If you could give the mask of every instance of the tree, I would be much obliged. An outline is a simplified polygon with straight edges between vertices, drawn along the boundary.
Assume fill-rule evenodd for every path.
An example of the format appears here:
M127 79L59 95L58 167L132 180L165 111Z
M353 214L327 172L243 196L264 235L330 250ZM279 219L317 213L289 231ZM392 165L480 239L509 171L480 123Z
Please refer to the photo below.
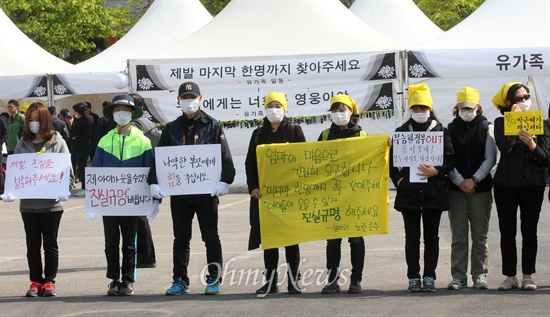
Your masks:
M201 2L208 12L214 16L215 16L231 1L229 0L201 0Z
M418 7L437 25L443 30L446 31L453 27L474 12L485 0L447 0L443 1L439 0L414 0Z
M68 49L74 52L82 52L87 53L97 51L110 37L121 37L126 33L127 29L135 24L139 16L132 12L142 1L130 0L130 6L123 8L119 6L113 8L104 6L106 0L34 0L30 1L12 0L0 0L0 7L6 14L26 35L43 48L55 55L63 57L63 51Z

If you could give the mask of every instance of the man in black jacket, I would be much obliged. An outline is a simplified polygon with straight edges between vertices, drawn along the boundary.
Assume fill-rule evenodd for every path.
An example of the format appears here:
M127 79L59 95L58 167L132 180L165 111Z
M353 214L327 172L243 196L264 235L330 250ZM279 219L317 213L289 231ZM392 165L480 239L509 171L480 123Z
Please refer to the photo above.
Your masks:
M62 137L66 142L68 141L69 133L66 123L58 118L55 106L49 106L48 109L52 117L52 122L54 129L58 132L59 132Z

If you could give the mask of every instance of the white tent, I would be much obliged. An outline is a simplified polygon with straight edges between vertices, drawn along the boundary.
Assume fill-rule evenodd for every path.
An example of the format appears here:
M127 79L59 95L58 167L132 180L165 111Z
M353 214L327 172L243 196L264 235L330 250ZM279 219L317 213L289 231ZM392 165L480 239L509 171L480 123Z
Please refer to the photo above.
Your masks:
M263 118L263 96L272 90L285 92L289 101L288 117L303 116L307 124L302 124L308 141L313 141L329 123L320 116L327 114L329 97L339 92L348 93L356 99L361 110L385 110L397 102L399 65L397 53L402 46L366 25L337 0L271 0L261 1L233 0L211 22L197 32L167 48L140 59L130 59L130 82L131 88L146 97L150 111L156 116L170 122L181 113L176 104L177 88L183 81L190 80L199 84L203 95L203 109L217 119L241 123L235 128L225 128L238 172L236 184L244 185L243 163L252 129L241 128L253 120ZM399 107L395 107L397 112L390 118L377 120L364 118L363 125L369 134L393 130L400 117ZM317 120L307 118L316 117L322 124L310 124Z
M186 37L199 29L210 21L212 17L204 7L199 0L156 0L131 30L123 37L109 48L92 58L67 69L63 72L58 72L55 77L56 84L62 84L65 89L56 91L57 96L76 94L123 93L128 91L128 87L122 84L119 89L113 85L114 76L123 71L124 76L116 78L123 81L126 75L127 59L144 56L154 51L160 50Z
M9 18L1 9L0 12L0 99L4 99L34 97L46 98L48 96L47 75L61 69L71 66L71 64L67 63L44 50L24 34Z
M445 123L452 120L452 109L456 102L456 92L464 86L476 87L480 92L480 102L489 121L500 115L491 102L492 97L505 82L516 81L527 83L530 77L533 81L539 108L547 115L550 99L549 79L550 75L550 0L509 1L505 0L486 0L476 11L456 26L439 37L417 46L408 55L408 73L410 83L425 82L430 86L436 107L436 113ZM518 20L518 16L526 17Z
M419 44L443 34L443 31L428 18L416 5L412 0L356 0L349 9L367 24L376 30L390 38L405 45Z

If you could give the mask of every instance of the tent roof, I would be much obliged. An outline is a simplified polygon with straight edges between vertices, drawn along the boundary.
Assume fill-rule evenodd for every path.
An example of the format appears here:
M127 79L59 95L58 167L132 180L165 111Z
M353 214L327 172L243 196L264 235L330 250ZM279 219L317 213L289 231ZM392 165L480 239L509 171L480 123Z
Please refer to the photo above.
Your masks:
M550 0L526 0L522 1L498 0L486 0L478 9L460 23L443 34L415 48L416 49L478 49L501 48L542 47L550 47Z
M350 10L367 24L379 32L392 39L405 45L409 45L421 43L443 34L443 31L428 18L416 5L412 0L356 0L350 8Z
M0 76L16 76L39 75L45 75L67 67L72 65L56 57L43 49L24 34L9 18L0 8Z
M394 50L401 48L401 45L386 37L365 24L337 0L264 0L260 1L240 0L232 0L209 24L188 37L164 49L147 56L148 61L193 58L271 56L367 52Z

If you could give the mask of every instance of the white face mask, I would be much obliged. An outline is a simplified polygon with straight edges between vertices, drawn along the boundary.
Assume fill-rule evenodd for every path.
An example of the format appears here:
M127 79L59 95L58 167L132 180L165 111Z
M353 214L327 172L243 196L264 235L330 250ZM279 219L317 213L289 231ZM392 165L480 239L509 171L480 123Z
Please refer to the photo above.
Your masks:
M459 115L462 120L466 122L470 122L476 117L477 113L477 111L475 110L473 111L459 111Z
M113 118L116 123L121 126L125 126L130 122L132 117L132 113L128 111L118 111L113 113Z
M266 111L266 116L269 121L273 123L276 123L281 122L284 116L284 108L267 108Z
M333 123L339 126L343 126L349 123L350 119L350 118L347 112L333 112L335 113L331 113L331 119Z
M32 121L34 122L29 122L29 129L32 133L36 133L35 134L39 132L40 125L39 122L38 122Z
M426 112L415 112L417 113L412 112L411 115L412 119L416 122L421 124L427 122L430 116L430 112L428 111L424 111Z
M199 99L197 98L195 99L180 99L179 103L183 112L187 114L193 114L198 110L200 105L199 103Z
M531 105L531 100L529 99L530 100L526 100L522 102L518 103L518 105L522 110L523 111L528 111Z

